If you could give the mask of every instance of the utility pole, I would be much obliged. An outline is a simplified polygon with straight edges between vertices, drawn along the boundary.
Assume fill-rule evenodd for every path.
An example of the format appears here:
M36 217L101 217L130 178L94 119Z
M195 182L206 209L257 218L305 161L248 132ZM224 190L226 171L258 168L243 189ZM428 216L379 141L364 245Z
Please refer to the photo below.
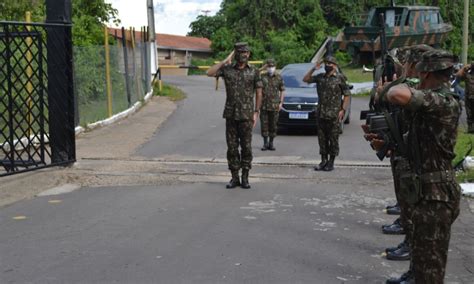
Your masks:
M468 58L467 60L468 54L468 47L469 27L469 0L464 0L464 12L463 27L463 31L462 52L462 62L465 66L468 62Z
M155 30L154 7L153 0L147 0L147 5L148 27L148 42L145 43L146 47L146 54L147 54L146 58L147 62L145 65L146 67L147 65L145 78L147 91L148 93L151 89L151 84L154 82L151 82L151 73L156 73L158 69L158 58L156 46L156 40L155 36L156 34Z

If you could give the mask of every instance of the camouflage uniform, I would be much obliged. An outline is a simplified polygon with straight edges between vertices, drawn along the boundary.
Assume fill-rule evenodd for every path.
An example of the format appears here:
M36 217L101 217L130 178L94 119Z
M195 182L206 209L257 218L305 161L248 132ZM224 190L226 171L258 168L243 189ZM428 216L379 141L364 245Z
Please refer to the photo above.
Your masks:
M311 81L308 83L316 83L319 100L317 109L318 117L317 132L318 130L318 139L321 155L326 155L337 156L339 153L339 147L338 138L341 130L338 118L339 111L341 110L342 98L344 96L349 96L350 92L344 76L338 73L335 73L330 76L326 76L326 74L320 74L311 77Z
M254 105L254 98L256 89L262 87L262 83L260 75L257 69L252 66L248 65L243 69L239 69L236 64L224 65L218 72L216 76L220 76L224 78L226 90L226 101L223 116L226 120L226 139L228 148L227 153L228 166L231 171L237 171L241 168L247 170L251 168L252 156L252 151L251 147L253 123ZM239 153L239 144L241 148L241 153Z
M471 71L469 72L465 72L461 79L466 81L465 82L465 105L467 118L468 128L468 132L470 133L474 133L474 64L471 64Z
M264 137L276 137L277 133L277 125L279 113L280 97L280 93L285 90L285 88L282 77L278 74L268 75L270 74L266 73L262 75L263 91L263 98L260 116L261 126L261 135Z
M450 237L450 230L452 224L459 214L460 188L456 181L451 162L455 156L454 151L457 133L457 128L461 111L457 96L450 91L448 82L436 89L416 90L411 88L412 97L409 103L404 107L413 117L408 135L410 165L413 175L400 178L402 183L408 180L411 186L402 188L402 195L414 205L412 214L413 230L412 260L411 267L416 283L443 283ZM429 72L448 69L454 62L454 57L448 52L436 50L424 52L422 61L417 64L417 70L424 72ZM415 176L419 178L419 182L412 180Z

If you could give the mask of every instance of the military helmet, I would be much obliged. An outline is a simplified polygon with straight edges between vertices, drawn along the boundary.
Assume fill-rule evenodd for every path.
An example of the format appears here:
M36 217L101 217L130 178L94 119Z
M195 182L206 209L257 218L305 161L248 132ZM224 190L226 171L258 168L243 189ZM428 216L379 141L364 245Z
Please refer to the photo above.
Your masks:
M417 71L422 72L433 72L447 69L454 66L458 60L457 56L455 56L451 53L447 51L443 50L439 50L433 49L434 50L427 51L423 53L421 61L416 64Z
M325 64L326 62L338 65L335 57L331 56L326 56L324 59Z
M248 43L246 42L237 42L239 43L235 43L234 48L237 52L249 52L250 50L249 46L248 48Z
M408 54L407 59L406 57L407 62L414 63L420 62L422 59L422 57L423 53L432 50L434 50L434 48L428 45L424 44L418 44L420 45L415 45L408 48Z
M265 63L267 66L271 67L276 66L276 63L274 59L267 59Z

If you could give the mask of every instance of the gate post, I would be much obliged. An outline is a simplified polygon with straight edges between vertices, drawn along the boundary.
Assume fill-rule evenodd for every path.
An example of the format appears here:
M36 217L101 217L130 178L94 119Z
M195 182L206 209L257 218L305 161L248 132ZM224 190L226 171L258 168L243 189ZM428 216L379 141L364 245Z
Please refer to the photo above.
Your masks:
M47 50L48 94L49 116L49 135L51 150L51 155L52 163L70 163L74 162L76 158L75 143L75 102L73 72L72 31L71 17L72 11L72 4L71 0L46 0L46 23L59 25L47 27Z

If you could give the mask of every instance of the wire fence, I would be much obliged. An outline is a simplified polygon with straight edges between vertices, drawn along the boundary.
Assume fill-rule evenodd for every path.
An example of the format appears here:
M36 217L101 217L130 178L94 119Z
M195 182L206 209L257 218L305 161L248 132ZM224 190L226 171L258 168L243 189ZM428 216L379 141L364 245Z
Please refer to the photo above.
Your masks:
M143 99L149 88L146 84L148 75L146 71L149 67L150 57L150 52L146 52L148 47L146 42L117 38L107 49L105 45L99 46L76 46L73 48L74 54L74 69L75 91L77 102L76 125L85 126L90 123L105 119L114 114L120 113L130 107L137 102ZM107 71L106 52L109 51L109 72L111 96L108 98L107 87Z

